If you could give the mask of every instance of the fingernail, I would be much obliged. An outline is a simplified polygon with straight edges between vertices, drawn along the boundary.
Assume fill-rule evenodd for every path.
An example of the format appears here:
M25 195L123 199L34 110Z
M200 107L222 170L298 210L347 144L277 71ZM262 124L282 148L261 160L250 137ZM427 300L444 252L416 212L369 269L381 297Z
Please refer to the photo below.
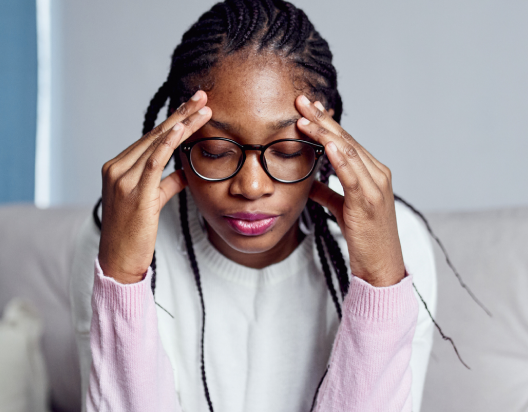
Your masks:
M177 132L179 130L183 127L182 126L180 123L177 123L173 128L173 130Z
M309 120L303 117L302 117L299 121L300 124L305 126L309 124L310 122Z
M199 110L198 113L201 115L206 115L208 112L207 108L205 106Z
M331 142L327 144L326 148L330 151L334 153L338 152L337 151L337 147L334 142Z
M310 103L309 99L306 96L302 95L301 99L301 103L304 105L309 105Z
M325 109L323 105L318 101L313 104L321 111L324 111Z
M201 95L200 91L197 91L191 98L192 101L196 101L200 100Z

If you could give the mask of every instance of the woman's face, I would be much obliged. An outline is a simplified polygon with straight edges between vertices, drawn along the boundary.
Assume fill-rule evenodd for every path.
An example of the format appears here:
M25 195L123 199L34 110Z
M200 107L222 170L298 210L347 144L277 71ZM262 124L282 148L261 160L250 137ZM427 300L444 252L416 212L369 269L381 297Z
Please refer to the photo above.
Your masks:
M241 170L233 177L225 181L211 182L201 179L191 169L185 156L181 156L185 173L193 197L207 224L209 239L218 250L230 259L247 266L259 268L282 260L288 256L299 243L302 235L298 228L298 218L306 204L315 173L302 182L287 184L272 180L265 172L260 162L260 151L246 151L246 160ZM294 87L290 69L280 58L268 55L246 58L228 57L214 72L214 88L208 95L207 105L212 109L212 119L188 140L210 137L225 137L243 144L264 145L274 140L286 138L309 139L296 128L296 121L301 117L294 104L294 100L301 92Z

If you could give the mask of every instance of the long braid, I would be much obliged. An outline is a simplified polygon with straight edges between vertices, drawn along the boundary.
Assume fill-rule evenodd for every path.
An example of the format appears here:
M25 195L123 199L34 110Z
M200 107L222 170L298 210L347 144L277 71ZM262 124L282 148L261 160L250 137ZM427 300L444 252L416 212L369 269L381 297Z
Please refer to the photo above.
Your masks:
M205 367L204 345L205 339L205 327L206 315L204 299L201 281L201 277L196 258L188 223L187 202L186 190L182 190L179 195L179 200L180 222L185 241L187 252L192 270L194 275L196 285L200 300L202 312L201 343L200 341L201 355L201 374L204 392L210 412L213 412L213 407L207 382Z
M325 256L324 245L323 247L322 237L319 229L316 224L315 235L315 240L318 253L327 285L331 296L337 311L339 319L343 318L342 317L342 313L341 306L339 302L335 288L333 284L332 275L327 261Z
M161 87L158 90L152 99L146 112L143 124L143 135L147 133L153 129L155 125L158 114L161 109L165 104L169 96L169 82L165 81Z

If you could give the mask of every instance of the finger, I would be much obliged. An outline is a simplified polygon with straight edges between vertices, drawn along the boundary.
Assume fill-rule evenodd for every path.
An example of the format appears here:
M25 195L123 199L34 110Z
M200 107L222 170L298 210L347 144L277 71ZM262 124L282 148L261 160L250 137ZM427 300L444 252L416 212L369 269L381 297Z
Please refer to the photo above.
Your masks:
M177 170L164 178L160 184L160 207L163 208L166 203L175 195L182 191L187 185L187 182L183 170Z
M338 138L336 135L325 128L312 122L305 118L298 119L298 126L301 132L322 144L326 147L331 142L335 144L340 152L344 155L344 158L349 158L354 161L356 172L367 184L374 182L372 175L381 173L369 159L360 149L358 150L351 145ZM358 159L355 158L357 154ZM334 168L336 167L333 163Z
M333 167L344 189L346 200L349 196L363 202L365 196L370 199L381 194L379 187L374 181L368 170L360 157L358 151L350 144L345 152L341 152L333 141L330 141L325 147L328 158Z
M138 186L142 191L146 188L157 190L160 184L161 178L164 168L167 163L182 139L185 128L181 124L177 124L163 139L151 155L144 159L139 160L122 178L129 182L130 185Z
M378 160L366 149L349 134L346 130L342 128L340 124L335 121L329 114L324 107L321 102L317 101L312 104L325 115L334 121L330 122L326 122L324 126L338 136L342 137L346 141L363 151L368 158L373 164L377 168L388 177L390 178L391 173L389 169L383 164Z
M151 144L151 146L147 149L130 169L127 173L133 179L139 180L141 175L143 174L147 164L150 161L154 162L158 161L165 162L162 166L165 166L169 160L172 154L165 153L164 148L159 148L165 144L166 144L167 140L176 139L176 145L174 149L178 147L181 143L193 134L207 122L211 117L212 113L211 109L207 107L203 107L197 112L187 118L182 122L176 124L170 132L166 134L164 138L161 138ZM182 128L183 132L179 134L179 128ZM177 136L172 136L173 132L179 135ZM168 154L168 157L165 161L165 156Z
M207 101L207 94L199 89L191 99L181 105L163 122L157 126L150 132L146 134L116 157L114 163L119 163L118 167L122 170L128 170L150 146L154 142L164 138L172 129L176 124L183 121L197 112L204 107Z
M329 115L320 102L317 106L311 102L306 96L300 95L295 99L296 106L300 113L309 120L333 132L336 136L340 136L342 129L340 125ZM347 142L354 146L358 143L348 134Z
M344 197L330 188L326 185L316 180L313 183L309 196L312 200L318 203L322 206L327 208L336 218L340 225L342 221L343 209Z
M390 176L390 171L384 166L376 160L347 132L328 114L320 102L311 103L311 102L306 103L307 98L302 99L302 95L298 100L302 101L305 106L309 106L310 110L316 114L312 117L317 120L313 122L307 118L299 119L298 123L301 130L306 126L312 130L318 130L317 134L324 134L324 130L332 132L329 136L334 137L334 141L342 152L349 150L347 145L351 145L356 149L365 165L377 184L384 184Z

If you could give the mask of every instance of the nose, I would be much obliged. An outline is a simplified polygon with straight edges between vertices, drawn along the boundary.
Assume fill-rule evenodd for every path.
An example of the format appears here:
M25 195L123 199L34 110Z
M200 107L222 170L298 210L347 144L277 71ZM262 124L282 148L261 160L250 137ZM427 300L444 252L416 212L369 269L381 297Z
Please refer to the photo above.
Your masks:
M230 193L235 196L242 196L250 200L256 200L264 196L269 196L273 194L274 190L274 181L267 175L260 162L259 153L258 151L248 151L246 155L246 159L241 169L231 180Z

